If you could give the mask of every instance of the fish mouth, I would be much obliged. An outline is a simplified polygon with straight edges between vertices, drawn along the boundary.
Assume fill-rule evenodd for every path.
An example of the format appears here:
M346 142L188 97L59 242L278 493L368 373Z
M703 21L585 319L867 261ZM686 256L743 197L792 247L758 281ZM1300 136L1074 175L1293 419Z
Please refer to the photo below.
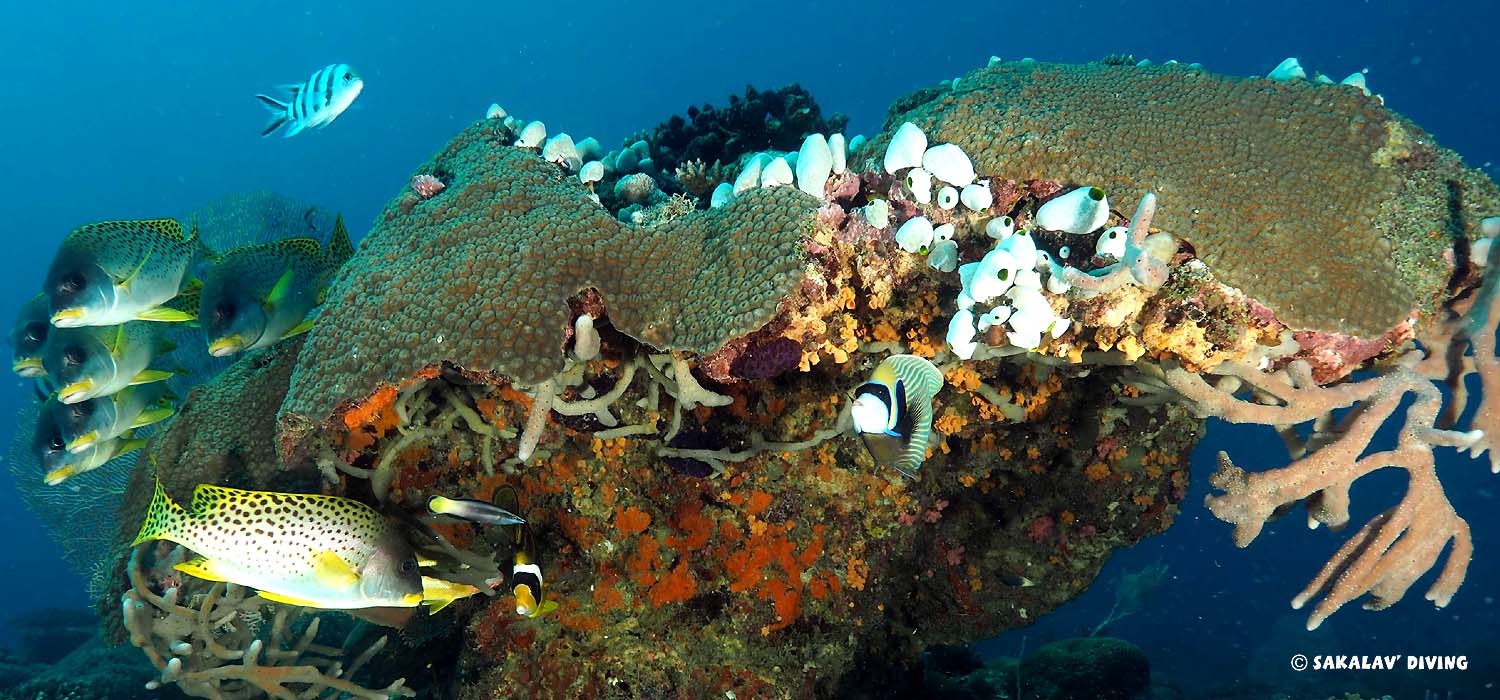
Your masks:
M59 328L63 328L80 326L86 312L81 308L73 308L58 311L52 315L51 320L52 325Z
M94 383L92 379L84 379L68 385L59 390L58 395L58 400L64 404L72 404L89 398L85 395L94 388Z
M209 354L216 357L222 357L234 354L240 352L244 349L244 341L238 336L228 336L214 341L209 344L208 349Z
M97 430L83 434L66 444L66 448L69 453L79 453L95 445L98 438Z
M13 372L18 375L24 377L31 377L42 376L45 371L41 360L33 358L25 358L14 362L12 368Z
M59 484L77 474L75 467L67 466L48 472L44 478L45 485L54 486Z

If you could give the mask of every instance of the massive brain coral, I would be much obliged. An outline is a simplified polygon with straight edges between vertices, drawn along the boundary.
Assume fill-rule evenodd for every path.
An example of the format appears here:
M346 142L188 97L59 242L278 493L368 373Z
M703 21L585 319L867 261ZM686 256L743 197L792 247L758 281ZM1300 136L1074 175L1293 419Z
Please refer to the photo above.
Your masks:
M792 188L757 190L724 207L648 228L621 224L591 199L583 184L535 155L508 145L499 133L481 121L462 132L419 172L433 174L448 183L444 192L427 200L411 192L392 200L359 251L332 286L326 304L303 349L282 412L316 422L330 416L343 400L364 398L383 384L398 384L442 359L471 372L493 371L524 383L541 382L562 370L565 333L569 325L568 298L589 287L600 290L614 328L659 349L706 352L765 323L803 275L802 236L811 223L816 201Z
M1186 66L1063 65L1013 61L980 69L956 80L956 87L922 92L892 107L885 132L863 154L880 154L898 125L909 120L923 129L932 143L954 142L973 158L980 172L1019 181L1039 179L1103 186L1120 206L1130 206L1148 189L1159 193L1162 204L1153 224L1189 242L1223 281L1266 303L1289 327L1375 337L1404 320L1413 309L1429 312L1442 297L1446 275L1444 249L1477 238L1479 219L1500 210L1500 191L1479 172L1465 168L1456 153L1438 147L1424 131L1356 88L1215 75Z

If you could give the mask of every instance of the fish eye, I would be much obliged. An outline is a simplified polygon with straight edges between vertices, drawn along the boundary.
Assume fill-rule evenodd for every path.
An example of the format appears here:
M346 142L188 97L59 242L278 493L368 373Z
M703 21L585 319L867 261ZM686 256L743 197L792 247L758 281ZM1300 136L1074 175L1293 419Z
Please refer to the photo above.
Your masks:
M81 349L75 346L70 346L63 352L63 358L65 363L71 365L78 365L83 363L84 359L84 354Z
M225 301L215 306L212 313L216 321L224 321L234 316L235 312L235 305L231 302Z
M343 76L343 81L350 81L354 78L352 72L346 72Z
M46 336L48 325L38 322L27 323L24 331L25 335L25 339L31 342L43 342Z
M91 402L86 401L71 405L71 411L74 417L79 418L83 418L89 416L93 411L93 406Z
M75 272L65 276L60 283L60 287L63 292L76 292L82 289L86 282L82 274Z
M55 435L51 439L49 443L50 448L55 451L59 451L64 449L65 445L60 436Z
M401 574L409 574L415 572L417 568L417 564L416 560L412 558L409 558L402 561L400 567Z

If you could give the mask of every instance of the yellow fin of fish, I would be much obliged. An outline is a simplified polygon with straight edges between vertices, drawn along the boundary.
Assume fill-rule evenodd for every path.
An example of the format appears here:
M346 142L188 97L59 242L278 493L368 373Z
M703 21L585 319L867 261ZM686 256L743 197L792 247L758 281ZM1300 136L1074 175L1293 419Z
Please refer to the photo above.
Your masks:
M203 286L202 280L196 277L189 277L184 280L179 290L179 295L196 294L200 292Z
M154 424L163 420L173 415L174 411L170 406L157 408L148 409L140 413L131 424L132 429Z
M282 339L293 337L309 331L314 326L315 318L308 318L290 329L282 335Z
M196 316L188 312L164 307L157 307L150 309L144 310L136 314L135 318L139 320L162 322L184 322L196 320Z
M259 596L268 600L275 602L304 607L322 607L315 603L307 600L305 600L266 591L258 591Z
M329 550L324 550L315 554L313 563L315 575L320 582L336 588L345 588L353 586L359 579L359 574L351 566L335 553Z
M136 375L131 381L131 385L137 385L150 383L169 379L176 375L172 372L163 370L155 370L147 369Z
M147 444L147 440L140 438L130 438L121 443L119 451L114 455L117 457L142 448Z
M178 571L206 580L218 582L230 582L228 575L218 570L219 568L213 561L200 557L176 564L173 568Z
M280 305L291 292L294 279L294 271L289 267L279 278L266 297L266 303L273 306Z
M152 252L148 251L139 264L123 279L115 283L117 288L128 293L130 285L145 267L151 257Z

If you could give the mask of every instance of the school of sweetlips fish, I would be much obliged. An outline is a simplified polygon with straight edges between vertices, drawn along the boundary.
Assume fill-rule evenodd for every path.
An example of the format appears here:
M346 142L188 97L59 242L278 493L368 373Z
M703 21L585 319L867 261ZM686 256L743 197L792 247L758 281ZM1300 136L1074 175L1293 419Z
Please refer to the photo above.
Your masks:
M47 395L33 446L53 484L137 448L145 455L122 497L102 609L115 636L142 649L168 683L197 698L406 697L441 687L446 697L873 697L907 687L925 648L973 642L1036 619L1086 589L1112 551L1169 526L1187 489L1187 459L1208 417L1277 427L1291 455L1286 467L1250 474L1222 454L1207 506L1248 546L1266 522L1301 501L1312 526L1346 524L1352 482L1387 465L1410 473L1407 496L1346 541L1292 605L1313 604L1308 628L1367 593L1366 608L1389 607L1453 545L1427 598L1442 607L1460 587L1472 549L1467 525L1446 500L1431 456L1438 447L1484 453L1500 427L1495 339L1500 190L1369 92L1359 72L1338 84L1287 60L1266 78L1219 77L1195 65L1113 58L1080 66L1002 60L897 101L878 136L845 138L799 88L747 93L670 120L613 151L493 107L417 170L354 252L341 222L327 244L301 237L210 253L190 228L171 220L94 223L70 234L13 332L14 368ZM161 326L198 323L209 355L243 357L172 407ZM1398 447L1365 455L1373 434L1410 397ZM268 133L296 115L295 98L278 109ZM1469 403L1479 405L1466 431L1455 425Z

